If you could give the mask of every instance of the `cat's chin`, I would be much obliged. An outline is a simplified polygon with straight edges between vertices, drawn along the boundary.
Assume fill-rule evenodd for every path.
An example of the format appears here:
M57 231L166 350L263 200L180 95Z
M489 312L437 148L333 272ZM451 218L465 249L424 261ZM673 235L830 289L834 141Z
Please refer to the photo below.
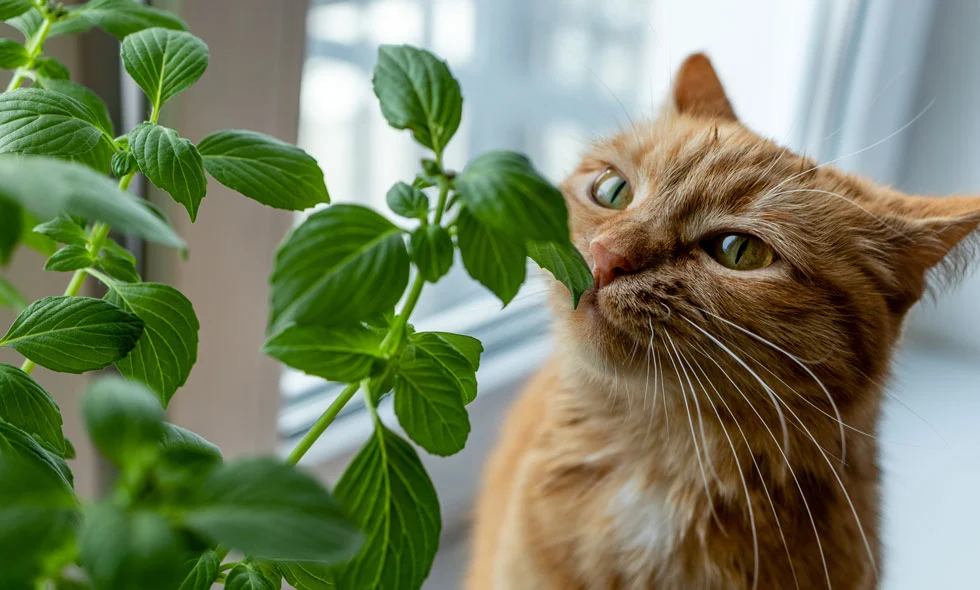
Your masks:
M646 346L649 339L649 333L638 333L636 328L618 318L615 313L605 309L600 300L601 296L593 289L589 289L581 296L578 307L569 318L574 337L578 344L598 352L605 362L613 362L620 367L636 357L635 353L631 355L629 351L635 351L638 346Z

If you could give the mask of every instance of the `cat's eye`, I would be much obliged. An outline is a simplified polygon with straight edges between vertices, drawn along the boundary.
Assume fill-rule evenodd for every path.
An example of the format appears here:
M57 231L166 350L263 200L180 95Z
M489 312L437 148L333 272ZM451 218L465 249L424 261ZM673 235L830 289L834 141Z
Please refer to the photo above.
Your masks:
M612 168L606 168L594 181L592 187L592 197L594 201L605 208L624 209L630 204L633 198L633 194L628 182L622 175Z
M772 248L759 237L744 233L725 233L716 236L705 244L705 249L714 259L727 268L744 271L761 269L770 266L776 259L776 255Z

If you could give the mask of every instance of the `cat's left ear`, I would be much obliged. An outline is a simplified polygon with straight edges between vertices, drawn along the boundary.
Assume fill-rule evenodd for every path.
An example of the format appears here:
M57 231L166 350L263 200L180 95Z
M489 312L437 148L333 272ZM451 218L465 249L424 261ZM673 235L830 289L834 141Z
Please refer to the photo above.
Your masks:
M885 209L894 233L889 240L891 263L899 292L894 303L900 311L904 311L922 297L927 287L926 281L928 272L962 250L963 243L969 240L980 225L980 197L945 197L939 198L912 196L892 197L886 199ZM964 271L961 264L951 264L949 272L960 273ZM946 277L955 281L959 276ZM957 257L955 262L962 262L963 258Z
M738 121L719 78L710 61L702 52L690 56L683 62L674 80L672 88L672 105L679 113L702 117Z

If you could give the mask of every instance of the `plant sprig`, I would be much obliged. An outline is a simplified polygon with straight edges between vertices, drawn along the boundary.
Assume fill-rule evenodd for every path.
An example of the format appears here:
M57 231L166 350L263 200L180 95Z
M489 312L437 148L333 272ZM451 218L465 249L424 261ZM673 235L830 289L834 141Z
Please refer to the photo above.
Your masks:
M141 281L135 257L114 240L113 231L182 250L186 246L161 213L126 191L140 172L195 218L207 194L207 175L238 193L271 207L298 211L331 201L321 169L302 149L249 130L218 130L195 144L159 122L169 101L194 84L208 69L208 48L175 16L128 0L95 0L67 8L40 0L0 0L0 16L24 33L25 42L0 42L0 66L15 70L8 92L0 94L0 155L0 195L0 264L21 243L47 255L46 270L73 273L63 294L27 303L8 282L0 280L0 305L12 306L19 314L0 342L25 356L21 369L0 363L0 587L46 587L71 583L87 587L204 590L216 582L237 589L279 588L283 579L301 590L329 588L420 588L431 567L441 527L437 495L413 446L378 418L377 405L390 395L400 427L415 444L436 455L450 455L464 448L471 427L466 405L475 399L482 344L459 333L417 332L410 321L425 287L447 275L458 253L467 272L507 304L524 281L528 255L568 287L574 304L592 281L583 259L570 242L563 196L518 153L494 152L476 157L459 173L446 167L443 156L462 119L462 91L445 63L427 51L407 46L382 46L372 82L386 120L396 129L407 129L431 154L412 183L397 183L386 196L391 212L415 224L409 231L368 207L340 203L315 212L289 234L276 253L272 275L266 353L299 370L346 386L285 461L259 458L225 462L217 446L164 420L164 410L197 361L198 321L191 302L172 286ZM118 136L103 102L91 91L70 81L67 69L42 53L47 38L100 26L121 40L122 64L147 96L147 120ZM98 503L79 502L72 488L72 445L63 435L60 408L30 374L37 364L59 372L82 373L113 365L122 376L96 380L81 399L90 438L119 473L112 493ZM374 424L372 435L331 492L295 466L359 391ZM109 292L102 300L78 296L89 276L101 282Z

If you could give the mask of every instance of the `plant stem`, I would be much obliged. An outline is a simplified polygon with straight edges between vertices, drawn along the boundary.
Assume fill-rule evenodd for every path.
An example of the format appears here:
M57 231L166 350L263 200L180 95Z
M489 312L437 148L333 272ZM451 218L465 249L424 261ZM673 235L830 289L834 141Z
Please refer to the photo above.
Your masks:
M297 464L306 453L334 420L342 409L350 400L358 390L361 385L358 383L350 383L345 388L301 440L286 459L286 463Z
M40 54L43 50L44 43L50 31L54 21L50 14L45 11L43 12L44 20L40 29L31 37L26 46L26 50L32 63ZM7 87L7 92L20 87L24 81L28 76L29 68L19 66Z
M109 225L98 221L92 227L87 249L91 256L97 257L105 243L111 229ZM77 296L81 289L88 274L87 269L80 269L75 271L63 294L65 296ZM121 190L127 190L136 172L131 172L121 178L118 185ZM32 373L37 364L27 358L21 366L21 370L28 374Z

